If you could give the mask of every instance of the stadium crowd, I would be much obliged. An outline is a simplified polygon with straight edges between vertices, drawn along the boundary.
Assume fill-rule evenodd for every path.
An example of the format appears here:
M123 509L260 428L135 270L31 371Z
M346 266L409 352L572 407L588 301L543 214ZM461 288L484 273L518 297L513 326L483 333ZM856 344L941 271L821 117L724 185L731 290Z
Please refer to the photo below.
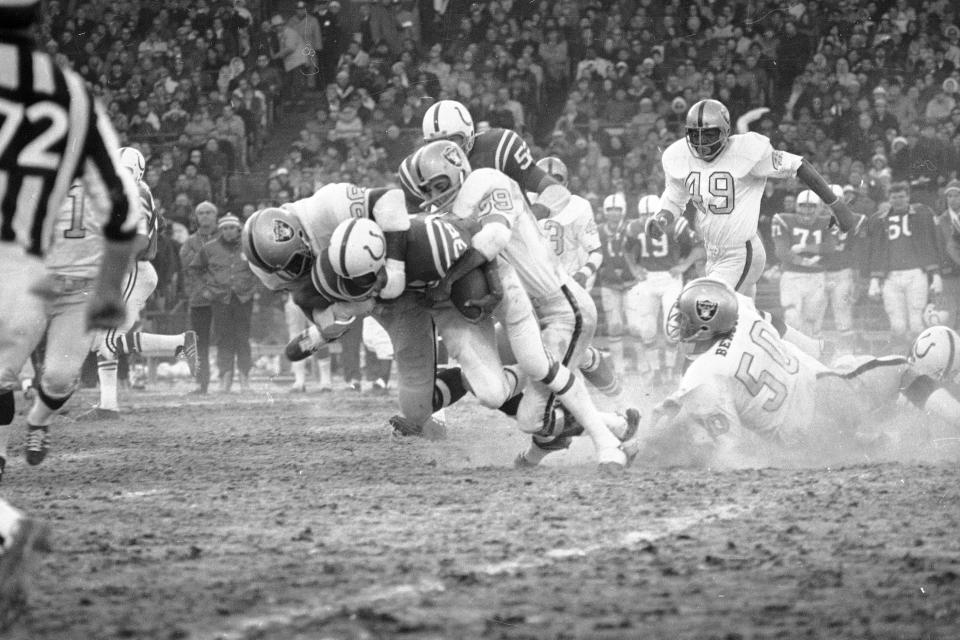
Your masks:
M397 164L419 142L422 114L438 99L456 99L468 107L478 128L501 127L519 131L537 158L554 155L567 164L570 190L588 199L601 223L605 196L623 193L627 220L636 216L638 199L664 190L661 151L682 136L687 109L701 98L714 96L728 107L737 131L755 130L769 137L774 147L802 155L843 192L854 210L872 217L885 210L891 183L907 183L910 203L930 206L941 231L940 247L920 246L922 269L933 259L945 280L937 301L960 317L960 252L947 250L960 234L959 209L948 188L960 155L960 20L955 6L946 0L925 3L921 11L905 0L877 2L680 2L676 0L451 3L408 0L281 2L259 1L67 2L47 1L41 33L47 50L79 71L101 99L124 143L136 145L147 159L145 178L167 223L156 264L161 284L156 310L185 309L190 297L178 249L197 228L196 206L208 202L243 219L258 209L308 196L325 183L345 181L368 186L394 184ZM766 291L776 293L780 274L796 268L775 241L774 214L794 212L800 187L795 180L769 181L761 207L761 230L767 249ZM261 189L248 188L272 131L303 127L284 155L272 163ZM887 323L857 314L857 327L891 328L908 338L918 331L915 295L906 320L898 316ZM867 255L857 254L852 302L873 290ZM253 335L266 341L279 330L263 327L269 314L254 317ZM261 291L259 307L279 308L282 302Z

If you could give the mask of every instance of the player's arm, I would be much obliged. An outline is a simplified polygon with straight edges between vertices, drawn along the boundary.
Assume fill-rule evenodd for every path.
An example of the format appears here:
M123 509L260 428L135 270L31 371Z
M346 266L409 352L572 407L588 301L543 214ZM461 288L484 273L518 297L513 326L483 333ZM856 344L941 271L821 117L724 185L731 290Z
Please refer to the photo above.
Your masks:
M384 232L386 244L386 262L387 282L379 294L382 299L392 299L400 296L406 287L405 266L407 232L410 227L410 217L407 211L404 191L400 189L392 189L386 190L372 189L369 197L372 204L372 214L374 219Z
M864 216L854 213L849 207L842 197L836 195L831 189L827 182L807 160L803 158L796 173L796 177L819 196L823 202L829 206L841 231L856 233L865 220Z
M620 242L622 254L630 272L632 278L636 279L640 279L644 277L644 271L637 258L636 246L639 241L639 236L642 232L641 223L637 220L632 220L626 227Z
M703 244L687 220L682 216L674 223L673 234L680 246L680 253L684 257L669 271L677 276L683 275L691 267L699 261L707 258L707 250L703 248Z
M516 132L504 131L500 147L495 156L495 168L515 180L525 191L538 193L537 202L530 206L536 218L541 219L556 215L566 207L571 197L570 191L550 176L533 162L531 150L525 141Z
M684 210L690 198L690 194L682 180L673 177L665 171L665 188L661 198L661 210L649 219L646 226L646 234L653 239L659 239L667 230L672 229L677 219L682 216Z
M84 150L82 157L84 187L96 205L111 213L104 228L105 246L95 289L87 309L87 320L89 328L115 328L124 320L125 312L122 297L122 288L135 248L133 239L136 234L138 195L135 183L129 172L120 166L116 153L119 143L109 120L88 92L78 76L69 71L65 76L72 97L70 111L72 121L66 145L82 145ZM85 127L87 131L85 143L75 139Z

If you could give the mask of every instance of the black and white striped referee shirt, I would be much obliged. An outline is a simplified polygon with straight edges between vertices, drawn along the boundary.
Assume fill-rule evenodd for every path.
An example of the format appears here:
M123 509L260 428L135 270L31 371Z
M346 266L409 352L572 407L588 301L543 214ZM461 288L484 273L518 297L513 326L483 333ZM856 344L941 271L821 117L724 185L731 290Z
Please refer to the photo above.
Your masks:
M36 49L33 39L18 32L5 31L0 24L0 211L2 218L0 241L20 243L30 254L42 256L50 241L57 210L61 206L74 179L81 179L95 206L110 213L103 232L107 240L128 240L135 236L139 197L131 176L117 162L118 139L104 112L95 101L79 75L56 65L50 55Z

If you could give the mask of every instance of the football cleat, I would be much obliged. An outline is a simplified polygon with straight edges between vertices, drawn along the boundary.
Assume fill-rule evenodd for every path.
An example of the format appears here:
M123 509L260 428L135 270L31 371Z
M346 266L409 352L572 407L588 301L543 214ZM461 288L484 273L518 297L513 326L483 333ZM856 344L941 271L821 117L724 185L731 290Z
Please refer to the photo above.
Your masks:
M423 432L423 427L413 422L398 414L389 418L388 423L391 426L393 435L397 437L403 437L422 436Z
M38 465L46 458L49 447L48 426L40 426L28 425L28 431L25 450L26 458L29 465Z
M289 341L285 349L285 356L292 362L297 362L305 359L316 353L325 342L319 330L316 326L312 326L301 332Z
M187 330L184 335L184 344L176 349L175 356L184 358L186 360L191 376L195 378L199 360L197 345L197 336L196 332L192 330Z

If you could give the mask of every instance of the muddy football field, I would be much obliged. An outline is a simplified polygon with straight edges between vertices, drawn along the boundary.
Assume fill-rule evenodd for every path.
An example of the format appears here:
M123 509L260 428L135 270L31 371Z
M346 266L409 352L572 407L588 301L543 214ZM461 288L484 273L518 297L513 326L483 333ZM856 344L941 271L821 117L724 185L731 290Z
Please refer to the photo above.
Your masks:
M23 433L13 436L1 494L53 526L53 550L39 559L29 612L7 637L27 639L290 639L624 638L681 639L826 638L952 639L960 637L960 442L950 437L905 437L895 450L809 467L702 469L644 460L616 478L597 473L588 442L580 442L532 472L512 469L512 459L526 441L507 420L468 399L447 413L447 436L444 440L395 439L384 424L395 409L395 398L348 393L292 395L264 380L249 393L186 399L176 387L120 394L129 411L120 422L80 422L75 419L95 398L84 390L52 429L52 453L40 467L28 467L22 457ZM654 394L632 399L648 416Z

